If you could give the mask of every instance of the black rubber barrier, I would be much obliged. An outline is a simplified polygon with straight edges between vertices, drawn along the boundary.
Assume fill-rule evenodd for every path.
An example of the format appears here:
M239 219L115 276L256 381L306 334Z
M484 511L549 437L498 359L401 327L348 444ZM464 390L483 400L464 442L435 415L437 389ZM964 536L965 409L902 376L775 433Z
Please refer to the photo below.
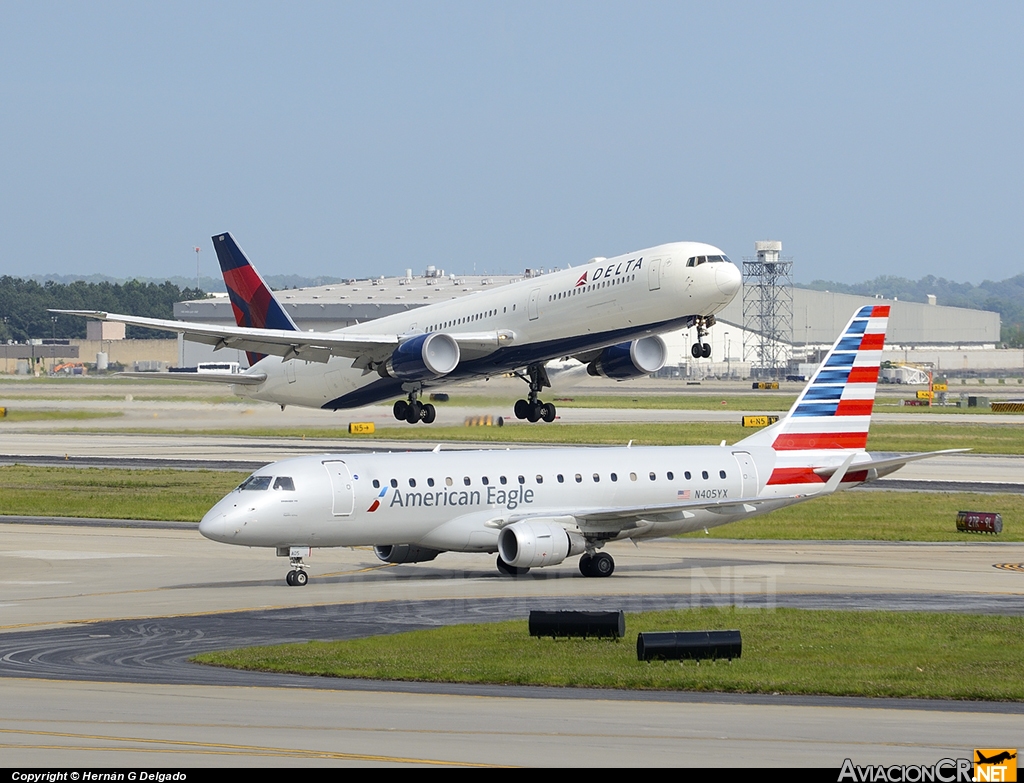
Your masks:
M639 661L678 659L693 659L697 660L723 658L732 659L741 657L742 646L740 630L725 630L721 631L650 632L637 634L637 657Z
M584 637L588 636L622 638L625 634L625 620L623 611L541 611L535 610L530 612L529 621L529 635L534 636L567 637L571 636Z

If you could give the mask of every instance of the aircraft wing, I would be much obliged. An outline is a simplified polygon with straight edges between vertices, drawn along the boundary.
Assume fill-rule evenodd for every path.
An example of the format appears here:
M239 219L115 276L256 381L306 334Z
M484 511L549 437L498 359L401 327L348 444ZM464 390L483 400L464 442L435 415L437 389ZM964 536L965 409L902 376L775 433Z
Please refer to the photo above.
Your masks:
M51 310L51 312L81 316L181 334L186 340L212 345L215 349L230 348L258 353L325 363L333 356L347 357L360 360L365 367L371 362L386 361L401 342L415 335L357 333L343 331L333 332L309 332L214 325L116 314L99 311L77 310ZM499 346L511 344L515 336L511 330L498 330L490 332L446 333L470 354L485 355Z

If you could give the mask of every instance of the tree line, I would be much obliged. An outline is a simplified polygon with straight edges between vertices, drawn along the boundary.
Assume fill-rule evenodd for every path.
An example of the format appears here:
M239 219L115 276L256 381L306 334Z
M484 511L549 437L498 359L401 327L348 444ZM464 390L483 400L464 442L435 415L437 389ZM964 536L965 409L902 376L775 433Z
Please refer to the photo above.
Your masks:
M4 275L0 279L0 340L21 342L34 338L76 339L86 337L86 318L52 314L49 309L97 310L166 319L173 319L173 306L175 302L205 298L207 294L197 289L180 287L170 282L148 283L133 280L122 283L76 281L67 284L50 281L43 283ZM128 325L125 337L135 339L167 338L169 334Z

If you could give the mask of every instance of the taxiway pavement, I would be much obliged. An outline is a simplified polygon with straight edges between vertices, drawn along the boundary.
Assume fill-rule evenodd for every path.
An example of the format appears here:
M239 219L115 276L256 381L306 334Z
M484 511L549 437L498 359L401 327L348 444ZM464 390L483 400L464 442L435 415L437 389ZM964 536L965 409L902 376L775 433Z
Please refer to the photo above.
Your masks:
M569 563L512 580L498 576L490 556L448 554L416 566L386 566L364 549L317 550L310 562L313 578L305 589L285 586L283 562L265 551L218 546L182 528L75 527L4 524L0 549L0 683L6 708L0 721L0 746L9 765L336 765L341 764L708 765L721 756L738 766L839 766L847 756L859 763L931 763L945 756L966 755L973 746L1015 747L1024 731L1024 706L920 701L627 693L557 689L367 683L246 673L199 667L186 660L196 652L248 644L386 633L447 623L525 616L532 607L623 608L629 611L698 604L914 609L1024 613L1024 572L994 566L1024 562L1024 545L980 540L954 544L674 541L610 545L619 566L610 580L583 579Z

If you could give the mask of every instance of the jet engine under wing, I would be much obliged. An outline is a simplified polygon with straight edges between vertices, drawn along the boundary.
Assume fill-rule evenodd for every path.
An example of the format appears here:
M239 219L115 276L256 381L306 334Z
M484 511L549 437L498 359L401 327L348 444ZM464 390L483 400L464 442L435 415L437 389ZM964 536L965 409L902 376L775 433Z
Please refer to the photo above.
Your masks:
M228 348L325 363L333 356L361 359L363 363L384 361L389 358L399 344L414 335L353 333L344 331L332 332L307 332L224 326L115 314L99 311L77 310L50 310L56 313L75 315L182 334L185 339L214 346L215 349ZM445 333L461 345L465 343L469 353L478 354L488 346L492 350L514 343L515 335L512 330L496 330L491 332Z

